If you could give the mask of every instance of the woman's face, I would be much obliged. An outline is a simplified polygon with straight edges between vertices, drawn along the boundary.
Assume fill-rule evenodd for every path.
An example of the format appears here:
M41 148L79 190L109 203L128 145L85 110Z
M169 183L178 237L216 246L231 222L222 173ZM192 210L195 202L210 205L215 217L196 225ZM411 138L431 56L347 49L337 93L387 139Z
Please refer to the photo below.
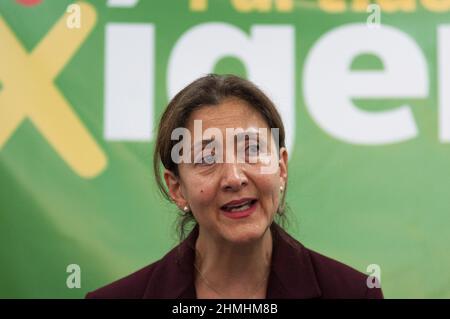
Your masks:
M261 115L257 111L241 100L234 98L226 100L219 105L201 107L191 114L187 127L191 134L191 163L182 163L178 165L179 171L178 179L172 172L166 170L164 176L172 197L180 208L188 205L200 227L202 234L235 243L244 243L262 237L275 216L281 196L280 185L284 189L287 178L287 150L281 147L279 155L269 127ZM212 135L194 136L194 120L201 120L202 133L211 128L222 132L220 140L215 136L216 148L200 147L195 151L194 144L200 145ZM265 128L268 134L252 135L232 141L227 139L227 129L242 128L244 132L258 132L258 128ZM269 165L274 165L272 170L267 169ZM245 155L239 159L238 153Z

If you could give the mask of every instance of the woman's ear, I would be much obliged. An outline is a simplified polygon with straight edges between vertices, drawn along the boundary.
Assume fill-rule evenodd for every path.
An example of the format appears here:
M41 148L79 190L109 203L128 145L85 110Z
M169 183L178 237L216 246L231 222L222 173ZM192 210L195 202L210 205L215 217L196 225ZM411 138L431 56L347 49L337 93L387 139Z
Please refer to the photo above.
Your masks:
M283 148L280 148L279 160L280 176L280 181L281 185L285 188L286 186L288 170L288 153L286 148L285 147L281 147Z
M177 205L179 207L183 210L183 207L187 205L187 201L184 196L181 189L180 179L173 172L169 170L165 169L164 172L164 179L168 188L169 194L171 198Z

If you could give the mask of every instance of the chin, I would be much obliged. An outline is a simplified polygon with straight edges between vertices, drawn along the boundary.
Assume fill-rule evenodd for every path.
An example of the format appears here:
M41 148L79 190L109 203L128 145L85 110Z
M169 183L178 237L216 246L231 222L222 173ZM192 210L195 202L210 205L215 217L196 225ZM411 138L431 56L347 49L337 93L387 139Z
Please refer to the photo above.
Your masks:
M238 244L247 244L261 239L263 236L268 226L259 225L251 224L247 224L243 225L232 225L231 227L224 236L227 241Z

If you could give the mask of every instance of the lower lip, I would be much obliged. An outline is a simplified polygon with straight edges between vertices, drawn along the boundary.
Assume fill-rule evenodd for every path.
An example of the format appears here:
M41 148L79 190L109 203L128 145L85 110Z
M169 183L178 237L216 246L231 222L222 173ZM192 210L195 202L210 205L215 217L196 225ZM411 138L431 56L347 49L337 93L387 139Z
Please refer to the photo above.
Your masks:
M251 205L248 209L242 211L232 212L226 211L221 209L222 213L226 216L233 219L238 219L247 217L251 215L255 210L258 202L257 201Z

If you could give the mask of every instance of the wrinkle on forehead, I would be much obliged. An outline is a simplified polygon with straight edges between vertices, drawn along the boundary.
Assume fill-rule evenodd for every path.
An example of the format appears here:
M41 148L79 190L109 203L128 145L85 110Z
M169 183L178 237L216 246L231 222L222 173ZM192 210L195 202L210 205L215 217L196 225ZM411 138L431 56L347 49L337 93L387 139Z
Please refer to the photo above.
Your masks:
M269 128L268 125L260 113L246 102L237 98L231 98L223 100L223 102L217 105L205 105L194 111L189 118L187 127L192 133L194 128L194 120L202 120L202 129L205 130L209 128L217 128L225 132L225 128L241 128L245 130L248 128L252 127L256 129L260 128Z

